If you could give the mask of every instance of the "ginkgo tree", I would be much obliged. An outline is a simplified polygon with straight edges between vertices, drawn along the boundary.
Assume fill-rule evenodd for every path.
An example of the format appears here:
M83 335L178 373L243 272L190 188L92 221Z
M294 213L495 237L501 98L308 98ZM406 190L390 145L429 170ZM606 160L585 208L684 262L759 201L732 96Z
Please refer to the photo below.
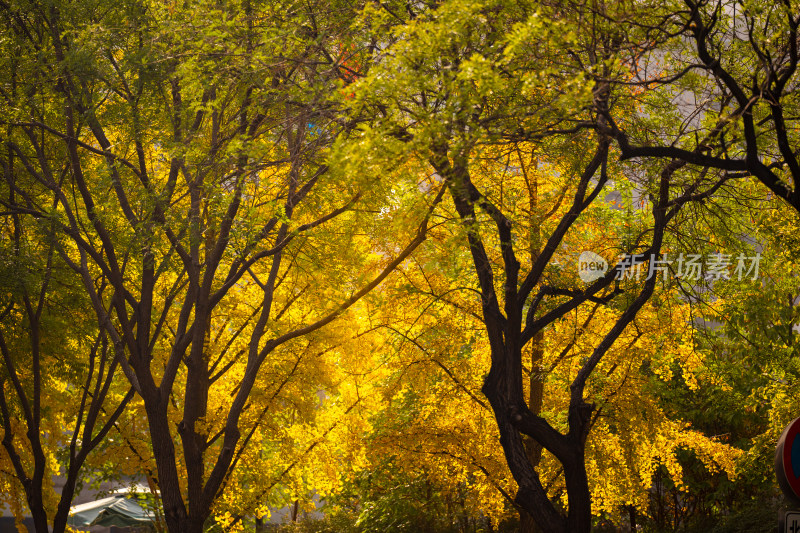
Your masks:
M8 214L7 220L2 274L2 311L0 315L0 351L2 374L0 381L0 422L3 434L3 500L21 520L22 509L27 507L37 529L46 529L50 522L54 530L64 531L70 506L89 454L100 445L121 415L134 392L119 379L117 361L107 335L86 310L87 302L55 252L55 244L46 221L43 228L16 214ZM60 494L53 493L53 476L61 474L64 479ZM14 158L6 153L5 168L13 172ZM101 287L107 285L101 280L97 280Z
M54 258L72 272L103 357L112 357L105 384L118 366L137 398L118 423L124 444L143 462L163 502L165 522L171 531L200 531L212 513L254 511L285 472L294 472L309 450L334 454L322 441L337 428L368 426L352 417L394 377L377 370L369 382L359 382L346 352L358 353L351 333L388 336L379 345L408 358L422 350L446 377L425 386L452 388L493 416L511 481L494 484L544 531L588 531L593 505L610 512L641 494L657 457L679 478L667 437L693 448L708 464L729 465L730 453L649 405L647 419L662 421L661 441L632 446L630 435L645 430L645 415L619 420L620 401L643 391L623 346L657 360L674 351L658 372L677 364L691 383L699 357L680 326L690 320L657 275L639 281L631 272L657 266L652 259L672 252L671 236L686 205L709 198L737 179L752 174L796 208L794 135L782 106L794 98L798 19L790 1L773 10L754 3L639 2L632 4L473 1L332 3L241 0L184 4L144 0L61 2L16 0L0 3L5 23L2 68L4 215L21 229L38 223ZM429 284L432 315L410 318L416 296L378 313L357 304L400 266L416 290ZM599 248L612 267L585 285L566 267L588 242ZM602 203L630 182L640 211L626 231L612 231L619 215ZM423 337L444 303L462 313L441 335L464 338L453 343ZM592 483L599 463L621 468L624 462L642 479L619 476L616 488ZM434 222L442 231L440 253L413 257ZM464 373L487 371L478 399L478 373L462 380L442 355L475 357L458 362ZM275 476L238 502L230 493L263 483L252 471L263 468ZM748 67L720 58L720 50L747 51ZM682 96L686 90L700 96L688 118ZM35 331L40 310L29 304L28 325ZM52 284L37 287L45 310ZM19 373L15 389L22 405L26 393ZM482 474L503 471L496 456ZM301 427L315 418L320 424L303 437ZM12 416L5 415L6 434L16 433ZM33 408L27 426L35 429L38 416ZM757 36L778 29L775 40ZM338 318L340 330L323 329Z
M58 256L75 273L121 369L142 402L165 522L170 531L201 531L248 447L275 405L267 400L289 382L296 368L312 336L376 286L424 239L428 216L444 192L434 179L405 175L430 194L412 198L403 210L406 230L398 247L378 256L359 246L358 232L376 213L388 188L366 174L331 171L326 149L352 127L336 111L348 94L343 88L366 64L375 47L350 30L350 5L245 2L183 6L154 2L86 3L79 9L68 3L13 2L1 8L24 53L11 68L31 73L23 90L6 94L4 126L15 135L4 138L6 149L18 162L13 171L36 183L36 188L19 188L9 210L53 224ZM37 190L49 191L51 204ZM102 292L96 280L107 280Z
M366 157L360 150L381 154L389 167L399 158L423 160L448 189L448 202L461 226L459 240L452 243L469 252L491 364L482 386L496 421L506 462L518 486L514 502L533 517L543 531L589 531L592 521L590 487L587 471L586 442L598 408L586 392L612 349L654 293L659 275L637 284L627 272L630 268L647 270L646 259L662 256L668 225L686 203L707 197L732 178L723 174L691 172L682 160L636 168L615 164L608 119L610 109L627 117L633 108L636 94L606 83L607 78L626 79L632 67L619 59L620 42L610 24L587 34L583 17L570 18L570 9L548 11L544 5L452 1L421 7L404 21L388 7L368 13L373 24L390 28L383 61L355 84L354 109L378 118L363 131L364 142L353 149L354 162ZM617 312L570 375L563 428L553 419L531 409L523 380L523 354L536 336L563 316L596 303L613 304ZM638 254L642 259L614 265L587 287L575 286L575 278L551 277L554 262L587 210L601 198L611 181L637 181L647 218L641 230L609 248L620 254ZM564 200L553 223L542 225L517 210L518 204L527 205L526 197L515 198L513 188L505 189L497 174L520 171L521 161L504 157L523 141L536 142L536 149L565 183ZM559 498L552 499L524 439L529 436L555 458L563 472L567 504L566 514ZM577 60L571 71L562 56L565 48Z
M463 234L453 207L438 212L428 238L388 285L372 297L386 298L370 315L375 328L386 334L382 371L384 403L366 440L370 457L385 458L397 472L397 484L424 472L425 479L452 501L461 501L471 516L489 515L495 523L518 510L513 495L517 487L505 464L490 406L480 391L491 364L490 348L484 333L477 287L469 276L470 253L457 245ZM706 355L695 347L690 307L674 284L664 284L614 344L587 385L587 397L597 406L586 443L586 464L594 514L619 520L622 512L632 523L644 521L649 511L649 491L655 469L668 468L669 478L679 485L683 478L678 456L686 452L696 454L709 469L731 476L738 450L694 430L680 415L666 412L652 386L654 380L671 384L675 373L693 389L714 379L704 364ZM564 315L542 331L522 352L523 389L530 407L563 431L568 404L563 391L622 311L611 302L592 301ZM550 231L564 211L567 191L555 167L530 154L531 146L522 145L503 153L500 161L484 159L476 163L476 175L493 184L492 194L516 219L523 242L536 243L537 233ZM647 212L623 208L633 202L630 191L618 186L612 201L597 202L582 214L547 272L548 284L576 290L575 250L613 251L627 238L647 228ZM549 496L558 502L566 496L560 463L531 441L526 442L526 453L544 481ZM365 521L378 511L366 506ZM522 527L526 527L526 513L520 512ZM371 463L381 468L377 458Z

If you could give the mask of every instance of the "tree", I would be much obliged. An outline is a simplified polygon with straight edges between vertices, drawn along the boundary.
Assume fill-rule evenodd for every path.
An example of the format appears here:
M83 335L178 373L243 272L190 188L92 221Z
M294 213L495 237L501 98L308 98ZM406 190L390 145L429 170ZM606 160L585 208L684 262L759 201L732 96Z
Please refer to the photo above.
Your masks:
M326 160L328 146L350 128L335 111L346 94L340 89L354 77L375 48L350 31L349 5L260 3L247 1L186 7L134 1L113 4L86 2L78 9L63 3L14 2L2 4L3 14L24 53L13 67L27 74L25 91L7 92L6 149L19 161L9 183L20 184L19 173L53 196L53 205L44 204L31 188L17 187L12 212L54 223L58 256L77 274L120 367L144 405L166 525L170 531L200 531L271 406L253 400L279 383L259 383L260 369L279 363L281 352L301 353L303 342L375 287L424 239L427 217L442 195L429 185L427 199L415 199L407 219L412 237L359 276L350 267L369 251L356 248L358 227L373 213L351 209L355 204L369 206L385 191L359 176L332 172ZM109 284L102 292L95 281L102 277Z
M733 523L743 517L775 519L776 505L786 505L780 496L773 469L775 445L784 427L795 417L795 400L791 392L796 365L795 349L797 316L795 271L797 248L791 227L796 226L797 213L786 207L784 200L770 195L756 179L739 180L736 187L722 192L710 201L686 211L683 226L698 229L685 232L680 238L685 249L705 255L721 252L732 259L732 268L740 256L757 258L758 274L731 271L730 278L683 284L682 289L691 303L695 326L694 339L705 356L709 378L704 387L690 391L674 382L659 392L669 412L681 411L694 427L708 434L721 435L724 441L744 451L737 462L735 480L719 480L692 466L691 457L687 462L691 483L674 489L687 504L683 510L686 522L701 525Z
M133 394L133 390L119 383L117 357L107 335L86 312L89 304L56 252L59 236L53 233L53 224L46 220L33 221L16 211L21 188L39 194L43 205L52 201L52 196L31 184L20 172L20 159L4 144L1 157L4 173L2 205L9 209L3 212L3 233L2 298L0 318L0 421L3 430L4 474L10 477L5 496L14 499L20 492L38 530L45 531L51 523L54 531L64 531L72 499L81 481L82 470L91 452L98 447L119 418ZM11 91L2 94L8 100L27 88L16 79L16 71L12 69ZM52 491L52 477L57 475L65 477L61 494ZM101 276L94 280L101 295L108 287L107 281ZM18 501L10 502L20 518L22 509ZM6 140L12 144L13 133L9 127Z
M757 1L687 1L664 6L659 12L660 25L646 26L653 42L639 46L638 66L630 82L644 89L639 114L662 116L665 110L676 120L643 128L628 127L610 113L604 113L608 123L608 132L619 144L622 159L676 159L701 168L714 168L738 175L751 175L795 209L800 210L800 193L797 188L800 172L798 160L796 128L792 127L796 111L798 54L800 17L796 4L788 0L776 4Z
M375 110L379 119L364 132L364 145L373 152L381 150L388 161L406 157L424 161L447 186L451 205L462 226L461 243L471 255L473 273L481 298L481 316L491 355L491 367L482 387L495 416L506 461L519 488L514 500L546 531L588 531L591 526L591 501L585 461L585 445L595 408L585 397L587 383L616 340L622 335L656 289L655 276L639 285L614 286L614 277L622 277L627 265L619 263L586 288L552 282L548 273L557 251L565 244L576 221L593 205L610 182L634 178L639 170L613 164L610 158L612 137L608 132L608 108L626 114L634 103L624 89L611 93L607 78L625 79L631 67L618 62L619 43L610 29L598 26L593 33L583 31L586 23L577 9L558 9L536 4L504 5L455 1L430 6L422 5L390 33L404 38L387 44L383 62L357 83L354 106ZM522 353L540 331L583 304L608 303L622 291L635 293L620 303L617 316L571 379L567 426L563 433L539 413L531 411L523 384ZM658 177L636 179L647 198L648 224L641 234L617 245L621 253L660 256L667 226L685 203L705 198L724 184L730 177L684 172L685 161L673 161L660 168L651 166L645 170ZM523 164L512 156L523 141L536 141L536 153L556 168L565 184L565 200L556 223L542 227L514 211L514 198L503 200L503 190L495 177L504 173L524 174ZM564 516L558 503L551 500L528 454L523 436L530 437L555 457L563 469L568 505ZM561 61L563 48L587 60L589 72ZM397 14L387 7L383 18L376 14L375 20L386 25ZM484 161L495 170L484 174L478 169ZM530 238L529 227L542 232L537 239ZM518 199L525 205L533 195L530 191Z
M448 242L481 300L477 318L491 363L482 387L497 425L506 462L517 485L516 504L546 531L587 531L591 526L591 485L586 460L590 429L618 435L599 420L600 375L639 320L658 322L661 293L657 275L639 284L630 272L655 267L686 204L705 201L739 178L753 175L797 209L795 133L793 129L798 17L789 1L773 9L754 3L622 4L473 1L306 4L255 1L203 2L190 7L144 1L62 3L19 0L0 4L9 30L4 46L4 152L9 216L50 224L54 255L78 276L108 347L142 403L169 529L199 531L249 455L248 446L268 441L263 432L297 372L309 372L307 391L324 386L307 355L325 349L321 329L340 317L410 257L426 236L430 215L444 199L442 224L457 223ZM581 231L603 235L613 267L586 287L556 264L567 251L577 256ZM569 399L546 398L568 415L560 422L545 410L544 384L533 368L582 341L586 358L568 372ZM633 183L642 207L638 225L616 234L599 215L606 192ZM563 471L566 506L543 483L541 473L549 460ZM559 184L552 198L541 199L538 183L527 175L534 160ZM602 332L569 336L558 328L568 316L588 321ZM688 94L699 95L688 117ZM741 64L726 56L745 51Z
M454 208L443 206L426 241L379 294L383 299L370 314L375 328L386 332L387 345L381 371L392 370L383 378L384 404L365 439L369 457L389 457L401 473L412 476L422 468L437 488L455 498L466 489L468 509L477 517L481 512L498 522L515 510L513 495L518 488L504 462L490 406L481 395L481 384L491 364L490 348L484 334L477 288L469 275L470 252L457 246L463 237ZM681 294L672 283L661 286L604 357L587 383L586 398L596 406L586 444L586 464L593 514L620 521L620 513L638 515L640 523L647 515L652 476L659 467L667 467L665 478L679 486L685 477L677 457L693 452L708 470L730 476L738 451L689 427L679 411L665 412L657 385L676 387L676 382L693 390L706 386L710 378L705 366L706 354L696 349L689 303L680 301ZM521 352L524 396L539 395L537 412L559 430L565 432L569 398L564 395L577 369L617 319L623 304L593 302L575 309L549 325L537 346L530 344ZM499 163L484 158L476 164L475 176L517 222L523 235L532 228L547 231L561 216L557 207L564 193L564 183L550 165L533 166L513 153ZM548 285L577 289L575 259L583 250L612 250L628 237L648 228L646 213L618 207L632 202L624 187L615 205L600 202L585 211L554 257L555 264L546 272ZM560 507L565 496L561 465L547 451L534 464L550 498ZM540 203L531 211L528 183L535 184ZM503 172L503 165L528 170Z
M798 176L797 98L798 30L800 19L796 2L687 1L656 7L659 24L625 20L624 29L645 28L651 38L634 48L635 72L625 84L641 90L635 121L606 113L609 134L618 142L621 159L642 162L681 160L703 172L720 171L735 179L755 178L769 194L756 194L744 186L745 199L717 205L716 217L725 217L714 236L723 235L731 250L746 248L755 240L755 250L764 254L767 276L748 289L721 282L709 292L720 300L701 311L722 325L701 335L720 357L719 367L726 377L724 396L736 395L742 397L737 407L748 406L743 417L759 420L749 430L762 434L746 440L744 446L755 446L747 456L764 459L774 444L777 428L788 421L792 399L783 388L785 368L792 368L795 309L791 276L786 277L786 266L771 262L777 257L794 265L789 234L796 232L796 217L781 210L770 201L777 197L786 208L798 211ZM765 482L767 475L757 461L747 461L745 468L754 484ZM767 415L763 408L764 398L776 398ZM749 198L765 206L763 211L754 207ZM761 213L743 220L742 213ZM704 303L707 294L700 294L696 301ZM739 228L732 236L725 226ZM751 403L753 397L760 398L758 407ZM605 18L601 10L593 11L598 17ZM732 374L729 364L738 368ZM720 414L724 420L731 412Z

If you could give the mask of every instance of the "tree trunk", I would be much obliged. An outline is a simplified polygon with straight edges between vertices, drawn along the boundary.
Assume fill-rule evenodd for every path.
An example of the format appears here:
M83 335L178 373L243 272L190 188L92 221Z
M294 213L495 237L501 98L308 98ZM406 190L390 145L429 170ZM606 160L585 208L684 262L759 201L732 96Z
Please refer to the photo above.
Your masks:
M31 511L36 533L49 533L47 515L44 509L41 496L41 489L32 493L28 500Z
M158 482L166 527L169 533L188 533L192 530L189 524L189 518L180 488L179 477L176 465L176 452L170 429L166 406L160 400L159 391L149 383L145 382L143 389L143 395L151 441L158 474ZM198 532L202 533L202 520Z
M519 533L539 533L535 522L531 516L525 511L521 509L519 512L520 518L520 522Z
M541 413L543 402L544 377L542 363L544 353L543 340L543 331L539 331L532 339L530 372L529 379L529 407L532 412L537 415ZM525 440L526 454L533 467L538 468L542 455L542 446L528 436ZM520 508L520 524L519 533L541 533L531 515L524 510Z
M636 519L637 515L635 506L632 505L628 507L630 523L630 529L631 533L634 533L637 529Z

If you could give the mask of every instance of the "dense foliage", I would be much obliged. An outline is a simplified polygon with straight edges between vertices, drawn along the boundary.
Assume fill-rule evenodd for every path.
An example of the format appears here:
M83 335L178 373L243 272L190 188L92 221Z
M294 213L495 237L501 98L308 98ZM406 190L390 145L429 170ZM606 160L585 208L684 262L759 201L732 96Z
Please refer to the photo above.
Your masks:
M86 486L110 478L136 478L151 487L161 528L176 533L260 528L272 511L289 504L293 529L343 532L424 531L756 531L785 507L771 470L775 442L786 424L797 416L800 228L800 34L800 4L751 0L641 2L453 0L415 2L248 0L182 3L145 0L0 0L0 139L2 240L0 244L0 505L33 520L37 531L65 532L72 499ZM322 500L325 518L296 521ZM63 476L65 488L54 492L52 477Z

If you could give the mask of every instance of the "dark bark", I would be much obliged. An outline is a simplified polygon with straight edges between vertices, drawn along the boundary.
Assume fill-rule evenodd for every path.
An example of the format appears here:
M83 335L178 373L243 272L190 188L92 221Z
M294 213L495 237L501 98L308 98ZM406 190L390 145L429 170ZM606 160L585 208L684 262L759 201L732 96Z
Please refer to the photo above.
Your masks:
M669 14L684 25L680 37L694 43L695 56L686 60L688 64L699 65L718 87L712 102L688 113L713 113L719 116L717 123L703 133L702 140L697 137L675 140L670 145L636 144L625 129L615 123L610 113L605 114L609 125L608 132L616 139L621 151L621 159L676 159L701 168L719 169L738 176L751 174L794 209L800 213L800 164L797 148L791 146L784 115L784 104L794 99L800 44L798 34L800 15L791 11L788 4L777 6L774 14L759 22L745 10L737 15L750 27L746 40L758 66L745 77L726 66L732 59L724 55L732 42L719 17L720 3L684 0L688 11ZM734 130L742 139L730 146L731 126L738 118L742 125ZM767 117L755 124L758 107L767 108ZM783 17L786 30L777 31L773 17ZM758 37L762 35L773 35L771 44L760 42ZM696 148L677 148L679 144L689 145L693 140ZM764 163L766 156L773 160L768 164ZM652 80L642 80L645 87ZM734 107L727 106L732 99Z
M440 149L432 163L438 172L449 179L451 196L461 219L465 222L469 247L481 290L484 321L490 344L492 364L482 389L493 409L500 433L500 440L509 466L519 486L516 502L547 532L588 531L591 526L590 500L583 459L583 434L578 437L561 435L545 421L531 412L525 402L522 383L522 317L517 292L519 263L514 255L510 237L511 222L477 191L471 181L466 166L451 165L448 154ZM536 471L529 458L523 438L523 433L533 438L557 457L564 467L569 497L568 516L562 516L548 497ZM503 258L505 282L505 316L499 305L494 289L493 270L480 235L472 224L476 217L475 205L491 215L496 225ZM586 186L595 173L587 171L575 204L582 205ZM572 211L561 226L562 236L578 215ZM519 427L524 415L528 415L529 425Z
M529 381L529 391L528 404L532 413L540 416L543 404L544 382L544 369L542 365L544 353L543 344L543 332L539 332L532 341ZM529 461L534 469L538 469L542 456L542 446L534 439L526 436L525 441L526 453ZM520 533L539 533L539 529L534 518L524 509L520 509Z
M438 173L448 179L451 198L466 231L467 242L482 297L483 320L491 352L491 367L482 389L493 410L507 464L519 487L515 500L521 511L529 515L541 531L548 533L578 533L590 531L592 522L590 493L585 463L585 442L591 427L594 408L583 396L587 380L608 350L654 292L657 276L646 280L640 291L581 368L571 386L567 434L560 433L539 415L542 394L538 384L530 381L527 399L524 394L522 361L524 347L538 336L545 326L586 301L605 303L619 292L609 286L622 266L616 266L582 292L561 291L546 287L529 299L541 281L544 268L577 218L598 196L606 181L606 160L608 156L608 142L601 137L595 153L578 179L572 204L538 254L531 254L531 266L523 281L519 280L520 264L516 257L511 234L512 222L476 188L471 179L466 154L450 152L446 143L435 146L430 162ZM653 199L654 223L651 242L645 253L659 255L666 225L684 204L711 195L727 178L723 177L698 194L699 183L683 189L681 196L670 199L670 190L673 174L685 165L686 161L673 161L665 166ZM536 470L542 449L549 450L561 464L568 500L566 515L549 498ZM479 212L493 220L493 240L499 242L502 265L491 264L482 233L491 231L477 224ZM537 303L549 294L571 296L570 300L543 316L536 318ZM504 293L502 309L495 291L495 276L501 276ZM522 310L527 304L529 309L523 321Z
M293 259L286 254L298 237L352 209L362 192L319 214L316 206L300 212L329 170L319 152L351 126L329 121L331 103L322 100L325 91L338 91L335 57L316 44L291 50L292 58L282 56L274 76L281 87L308 88L308 101L296 101L294 93L262 90L249 77L230 72L205 90L200 101L190 101L174 63L168 62L159 76L147 75L145 64L138 69L109 69L118 77L110 81L74 67L67 58L81 47L63 27L57 3L34 19L38 32L28 35L20 25L28 23L5 12L23 39L28 39L52 61L41 66L50 75L39 89L52 103L53 115L15 126L25 140L8 148L22 161L26 175L51 195L64 216L55 223L54 232L72 241L78 252L57 246L59 257L77 274L111 350L112 366L119 366L143 401L158 474L157 482L168 530L200 532L256 428L248 427L243 438L239 423L265 361L284 344L326 326L384 280L425 238L429 215L446 192L441 188L414 233L383 270L343 299L335 309L270 339L270 324L287 309L276 309L275 295ZM264 292L251 318L235 332L247 345L240 358L246 369L218 434L208 435L198 422L206 418L209 392L231 366L208 352L212 320L232 288L247 276ZM288 166L284 182L270 184L268 200L282 207L282 214L264 222L261 230L233 251L231 241L238 226L247 223L242 205L246 186L261 170L279 165ZM151 93L163 96L161 114L170 139L160 139L177 147L164 180L153 179L143 146L161 133L147 131L139 106ZM108 116L92 97L100 91L131 116L133 157L130 161L116 125L120 116ZM232 155L225 152L233 142L250 143L265 138L276 139L286 156L274 161L260 160L242 149ZM32 195L12 204L23 213L44 218L49 210ZM154 348L168 329L171 345L163 366L152 365ZM209 215L209 191L217 187L226 200L217 219ZM100 213L105 208L112 212L137 244L132 247ZM106 164L110 186L98 187L94 175L94 157ZM66 186L48 169L50 160L65 164ZM198 161L188 161L180 152L198 149L202 142L206 154ZM163 295L165 265L174 270L176 280ZM328 130L310 135L308 124L329 123ZM169 421L174 404L181 410L177 429ZM102 273L108 287L101 291L96 288L96 271ZM252 53L250 26L243 45ZM267 274L263 280L252 273L254 265ZM179 461L175 437L175 430L184 454ZM30 407L32 422L37 421L38 404ZM186 376L183 390L177 390L178 376ZM184 475L189 489L185 496L180 490ZM169 250L159 249L159 240L169 241ZM133 21L142 29L153 21ZM226 58L219 59L218 68L227 69ZM131 198L150 200L135 206ZM78 470L70 469L69 480L74 480ZM62 153L49 153L53 146L61 147ZM209 105L216 98L225 105ZM293 223L302 214L304 224Z
M14 350L6 341L5 325L9 326L9 334L13 336L14 324L2 324L7 312L0 316L0 349L5 378L0 385L0 409L4 434L2 443L11 460L14 474L23 487L36 531L58 533L65 530L69 510L82 467L87 457L111 429L133 395L131 390L118 404L109 405L106 399L116 374L117 364L104 332L100 331L94 344L83 360L60 360L57 364L86 369L77 400L79 407L74 427L65 429L65 434L70 434L64 484L55 513L50 516L44 506L44 492L49 481L44 478L56 465L48 465L42 440L42 413L43 385L47 371L56 364L42 352L43 335L56 335L63 332L48 332L43 330L44 320L50 315L63 312L57 305L56 291L67 293L76 289L69 286L70 280L60 279L57 288L52 282L59 265L52 223L45 234L46 254L42 264L26 264L34 276L23 281L4 306L8 312L15 306L24 309L25 327L28 332L26 350ZM24 242L34 239L31 228L19 215L12 215L14 252L19 265L30 263L21 253ZM17 206L20 199L16 195L21 177L16 174L13 152L9 152L4 162L4 178L9 187L8 206ZM21 422L26 429L24 437L13 434L11 409L15 403L23 414ZM33 462L27 466L19 456L22 448L30 448ZM44 144L32 142L38 160L46 160ZM56 182L49 166L41 165L42 177L48 181ZM21 368L31 368L30 383L23 382L25 372L19 373ZM30 163L20 156L24 165L30 168ZM23 134L31 138L29 130Z

